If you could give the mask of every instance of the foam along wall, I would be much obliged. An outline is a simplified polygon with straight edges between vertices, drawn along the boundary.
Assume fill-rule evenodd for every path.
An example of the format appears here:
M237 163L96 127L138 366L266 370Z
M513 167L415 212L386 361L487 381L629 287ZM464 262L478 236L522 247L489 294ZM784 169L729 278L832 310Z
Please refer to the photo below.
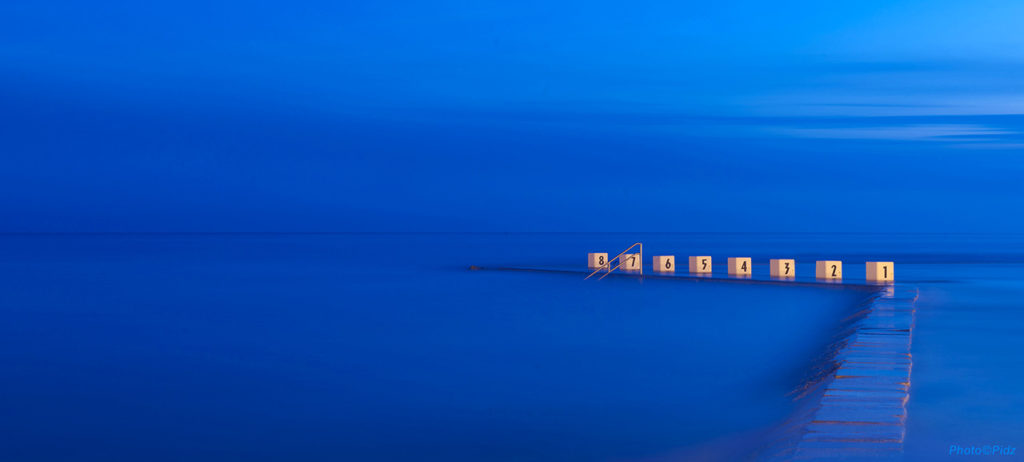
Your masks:
M878 282L893 281L894 266L893 262L866 262L866 281Z
M821 279L842 279L842 261L816 261L816 278Z
M675 272L675 265L674 256L670 255L666 256L653 256L653 267L654 271L663 272Z
M791 278L795 277L795 260L791 259L770 259L770 276L777 278Z
M588 268L595 269L602 268L606 268L608 265L608 253L588 253Z
M711 273L711 266L712 260L710 256L689 256L689 273Z
M638 253L627 253L623 254L619 257L620 269L625 270L639 270L641 265L640 256Z
M728 273L729 275L738 276L751 276L751 258L741 257L731 257L727 259Z

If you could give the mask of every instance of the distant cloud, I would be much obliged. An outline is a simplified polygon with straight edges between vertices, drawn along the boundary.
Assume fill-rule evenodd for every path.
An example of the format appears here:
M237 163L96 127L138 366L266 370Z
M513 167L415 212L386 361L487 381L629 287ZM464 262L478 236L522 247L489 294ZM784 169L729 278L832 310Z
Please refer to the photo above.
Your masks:
M783 127L771 129L775 133L787 136L802 138L849 139L878 140L935 141L952 141L969 144L983 142L1005 141L1004 137L1018 135L1019 132L976 124L912 124L906 125L859 127L843 127L811 128Z

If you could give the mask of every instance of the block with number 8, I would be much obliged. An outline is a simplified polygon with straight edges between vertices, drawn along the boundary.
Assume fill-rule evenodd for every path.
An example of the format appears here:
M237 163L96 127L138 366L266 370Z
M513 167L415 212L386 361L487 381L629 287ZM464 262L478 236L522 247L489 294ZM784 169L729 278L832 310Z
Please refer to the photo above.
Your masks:
M674 256L653 256L653 267L654 271L663 272L675 272L675 267Z
M778 278L791 278L795 277L795 260L791 259L770 259L770 276Z
M625 270L639 270L641 265L640 256L638 253L627 253L623 254L619 257L620 269Z
M730 257L727 261L729 275L740 276L749 276L751 273L751 259L743 257Z
M588 267L592 269L602 268L606 268L608 265L608 253L588 253Z

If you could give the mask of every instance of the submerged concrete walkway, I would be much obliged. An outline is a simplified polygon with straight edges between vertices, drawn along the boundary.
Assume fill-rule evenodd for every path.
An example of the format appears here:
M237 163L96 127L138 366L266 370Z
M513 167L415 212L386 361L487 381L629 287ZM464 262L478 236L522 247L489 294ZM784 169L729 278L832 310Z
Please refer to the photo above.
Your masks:
M801 409L780 433L780 440L760 454L759 460L894 460L902 458L912 365L911 346L917 289L898 285L884 288L865 305L864 309L849 318L851 323L834 346L822 365L823 374L807 385L798 399Z
M741 283L811 286L869 291L871 295L856 312L844 319L844 326L816 364L804 385L794 392L798 410L768 437L769 443L750 457L754 460L771 461L806 460L897 460L902 458L912 365L911 347L918 290L916 284L883 285L859 283L818 281L813 279L781 280L766 278L705 277L686 274L658 274L612 273L610 276ZM585 273L575 269L517 268L491 268L496 270Z

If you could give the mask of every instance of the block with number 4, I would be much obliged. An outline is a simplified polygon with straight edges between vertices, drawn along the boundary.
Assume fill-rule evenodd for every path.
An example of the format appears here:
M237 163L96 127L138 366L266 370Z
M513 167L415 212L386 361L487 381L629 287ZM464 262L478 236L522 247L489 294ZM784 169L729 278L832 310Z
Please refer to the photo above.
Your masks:
M608 266L608 253L588 253L588 267L592 269L603 268Z
M711 266L712 260L710 256L689 256L689 273L711 273Z
M675 272L675 267L674 256L653 256L653 267L654 271L663 272Z
M894 266L893 262L866 262L866 277L867 281L881 282L886 281L893 281Z
M728 267L728 271L729 275L740 276L749 276L751 273L751 258L739 257L731 257L727 259Z
M816 278L823 279L842 279L842 261L816 261Z
M640 256L638 253L629 253L623 254L619 257L620 269L625 270L639 270L641 265Z
M795 277L795 260L791 259L770 259L770 276L780 278L790 278Z

